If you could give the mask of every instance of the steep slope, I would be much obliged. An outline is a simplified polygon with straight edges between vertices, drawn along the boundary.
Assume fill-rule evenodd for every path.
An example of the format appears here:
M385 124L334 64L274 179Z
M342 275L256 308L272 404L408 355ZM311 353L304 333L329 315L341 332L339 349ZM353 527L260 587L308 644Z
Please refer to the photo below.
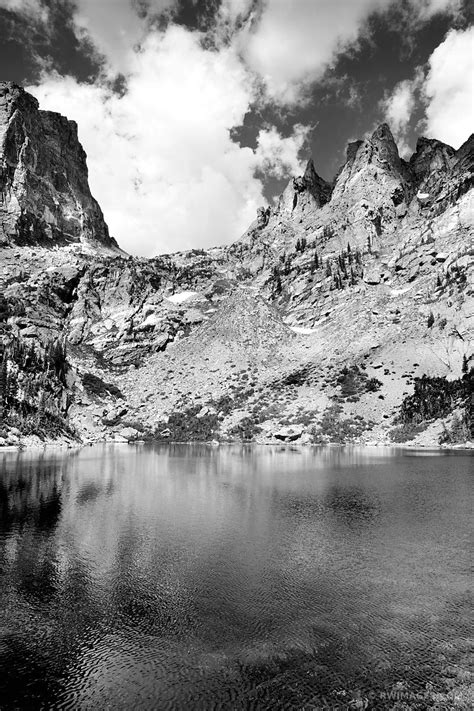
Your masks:
M3 348L0 390L6 427L0 434L14 439L31 430L58 434L62 424L83 441L139 437L278 440L437 443L441 436L460 441L469 440L467 395L472 353L473 137L457 151L435 140L421 138L410 161L401 160L390 129L384 123L367 139L349 144L346 162L331 185L318 176L312 158L303 176L292 179L275 207L260 208L256 219L239 241L230 246L165 255L150 260L128 257L114 248L101 214L88 191L85 158L71 123L58 115L46 118L29 95L9 86L0 134L4 148L2 206L3 244L0 248L0 325ZM22 232L18 226L24 213L34 226ZM56 223L47 222L53 202L59 211ZM66 174L68 187L60 190L57 173ZM47 151L29 149L48 138ZM51 376L38 377L40 361Z
M110 237L101 209L90 193L85 153L78 140L76 124L57 113L39 110L37 101L16 84L1 82L0 87L0 242L13 242L19 244L61 244L76 242L116 249L118 244Z

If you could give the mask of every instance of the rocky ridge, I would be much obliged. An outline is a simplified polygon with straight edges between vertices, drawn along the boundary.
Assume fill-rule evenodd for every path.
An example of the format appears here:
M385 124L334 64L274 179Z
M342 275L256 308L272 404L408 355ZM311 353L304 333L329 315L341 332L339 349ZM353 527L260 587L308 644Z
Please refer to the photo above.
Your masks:
M473 136L458 151L438 141L421 137L409 162L401 159L390 129L383 123L370 138L349 145L345 163L331 185L318 176L312 158L303 176L292 179L275 207L262 208L245 234L234 245L142 259L120 253L88 188L85 158L73 124L57 114L45 117L31 97L17 87L4 84L0 116L2 183L0 210L0 325L3 347L3 441L16 442L29 432L24 422L49 420L43 435L58 434L62 421L68 429L62 434L82 441L139 439L146 438L322 442L409 442L429 445L470 440L468 392L472 339ZM43 365L54 378L42 379L27 352L50 353ZM52 343L66 344L67 368L63 369ZM35 147L45 134L49 140L43 153ZM431 384L444 395L433 397ZM28 231L21 229L26 214Z

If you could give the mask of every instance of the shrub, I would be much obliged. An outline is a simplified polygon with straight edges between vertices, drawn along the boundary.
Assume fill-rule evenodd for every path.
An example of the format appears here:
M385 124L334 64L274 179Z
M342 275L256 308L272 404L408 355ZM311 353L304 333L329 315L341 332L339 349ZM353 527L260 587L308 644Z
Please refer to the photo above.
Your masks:
M258 425L256 419L249 417L245 417L232 428L229 431L229 436L237 438L243 441L252 441L258 433L259 433L263 430Z
M375 377L369 379L365 372L356 365L351 366L344 366L339 375L336 381L340 388L341 398L349 400L351 402L357 402L362 394L366 392L375 392L381 387L382 383Z
M413 423L407 423L394 428L390 431L389 436L392 442L397 443L401 443L413 440L417 435L425 430L427 426L427 423L411 424Z
M449 428L443 425L443 431L439 439L439 444L453 444L467 442L471 436L469 418L466 410L460 415L457 413L454 414L451 424Z
M176 411L171 413L169 417L168 423L160 423L156 429L153 437L156 439L165 439L169 441L179 442L198 441L204 442L219 438L219 422L216 414L210 414L199 417L196 416L201 409L201 405L197 405L182 411ZM159 434L165 430L169 430L169 436L165 438Z
M210 405L219 412L220 412L225 416L229 414L235 406L234 398L227 394L222 396L218 399L214 401L210 401Z
M342 407L337 404L332 404L325 412L318 427L314 428L312 435L313 444L321 444L330 442L342 444L347 442L351 442L359 438L369 428L369 424L360 415L353 418L347 418L341 419Z

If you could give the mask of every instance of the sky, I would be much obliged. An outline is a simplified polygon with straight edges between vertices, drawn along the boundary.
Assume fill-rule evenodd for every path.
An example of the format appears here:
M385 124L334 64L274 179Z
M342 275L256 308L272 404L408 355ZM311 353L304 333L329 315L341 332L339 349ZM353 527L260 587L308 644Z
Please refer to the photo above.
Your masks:
M237 240L255 218L257 207L272 203L292 176L301 174L310 155L320 176L331 181L344 161L347 142L369 135L383 121L389 122L403 158L410 158L420 134L443 141L457 149L470 135L473 125L474 29L468 0L0 0L0 79L18 82L39 99L41 109L57 111L78 122L79 138L88 154L90 188L102 207L111 233L126 252L145 256L230 243Z

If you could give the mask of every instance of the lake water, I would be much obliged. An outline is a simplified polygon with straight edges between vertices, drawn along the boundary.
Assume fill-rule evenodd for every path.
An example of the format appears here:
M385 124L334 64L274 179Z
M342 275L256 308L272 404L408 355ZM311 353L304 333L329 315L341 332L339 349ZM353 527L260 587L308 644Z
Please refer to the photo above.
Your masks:
M0 708L71 709L432 709L471 708L473 696L469 688L470 576L471 483L473 458L467 453L425 453L360 449L295 450L269 447L144 446L107 445L75 451L0 452Z

